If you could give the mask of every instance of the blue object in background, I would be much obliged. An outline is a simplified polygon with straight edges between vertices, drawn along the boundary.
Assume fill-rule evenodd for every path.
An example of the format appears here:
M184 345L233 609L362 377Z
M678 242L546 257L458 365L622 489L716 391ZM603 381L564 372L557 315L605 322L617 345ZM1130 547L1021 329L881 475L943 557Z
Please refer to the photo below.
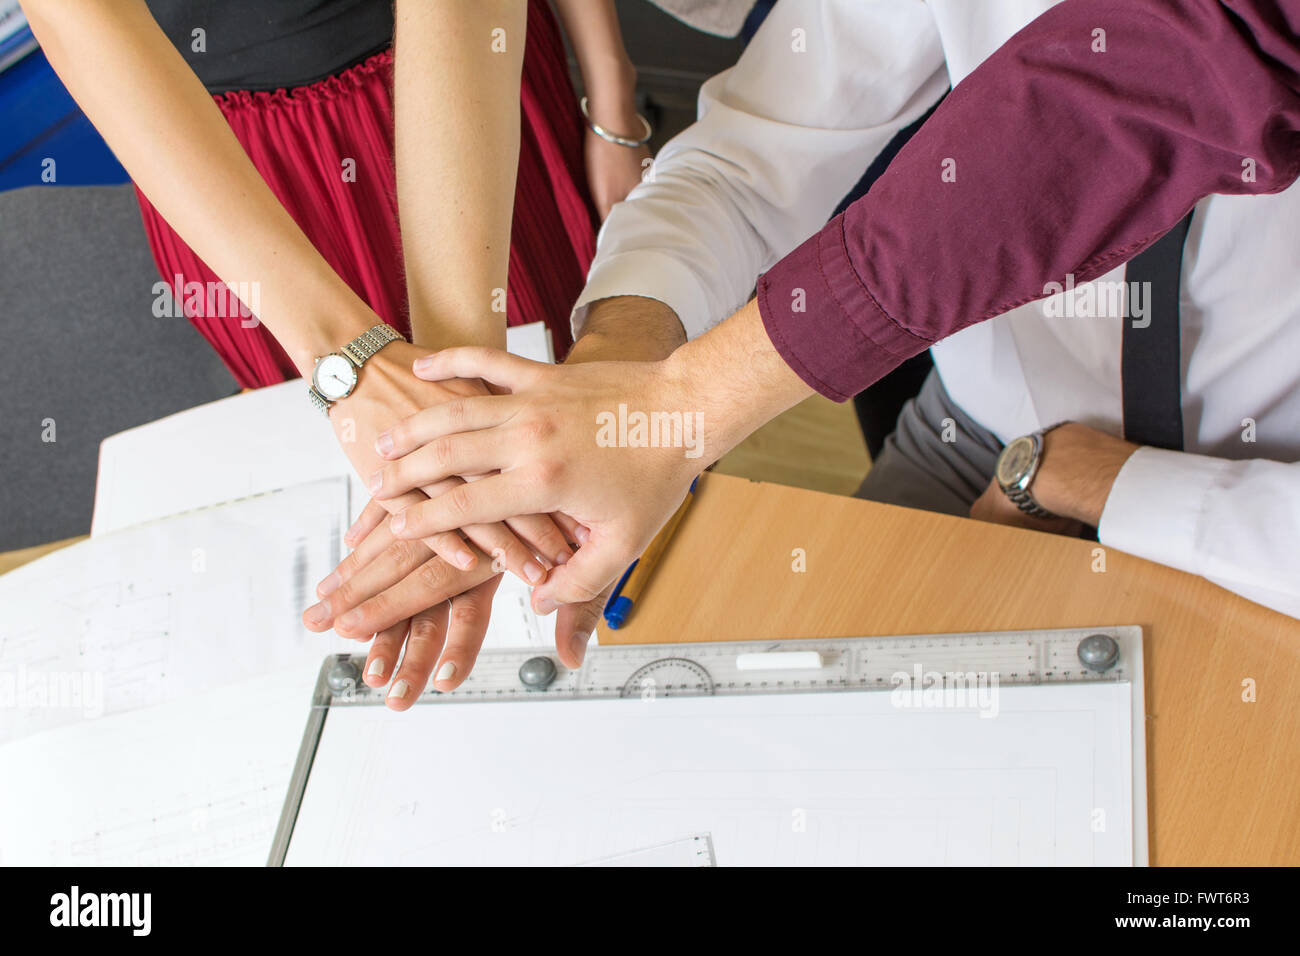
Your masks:
M42 51L38 49L0 72L0 191L35 185L81 186L90 185L119 185L129 181L129 177L54 73ZM54 182L43 182L42 175L46 158L54 160Z

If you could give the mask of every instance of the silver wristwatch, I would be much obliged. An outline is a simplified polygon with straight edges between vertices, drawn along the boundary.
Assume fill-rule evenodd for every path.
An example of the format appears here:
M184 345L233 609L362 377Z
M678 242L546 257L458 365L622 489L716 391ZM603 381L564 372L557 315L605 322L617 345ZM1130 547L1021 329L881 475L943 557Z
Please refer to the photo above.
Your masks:
M1032 497L1031 487L1039 469L1043 451L1045 430L1017 438L1003 448L996 462L994 476L1000 488L1023 513L1038 518L1054 518L1058 516L1046 510Z
M359 370L366 361L391 342L403 340L402 336L386 324L377 324L336 351L316 359L308 391L310 402L327 415L332 404L349 396L356 387Z

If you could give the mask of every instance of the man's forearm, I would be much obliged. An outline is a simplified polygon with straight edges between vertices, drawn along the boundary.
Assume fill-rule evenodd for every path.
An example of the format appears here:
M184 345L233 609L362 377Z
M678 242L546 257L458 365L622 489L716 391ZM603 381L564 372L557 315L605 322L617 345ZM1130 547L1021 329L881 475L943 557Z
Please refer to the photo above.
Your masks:
M505 346L504 305L520 134L520 81L526 29L526 4L509 0L478 0L474 3L398 0L395 7L395 58L394 95L397 185L413 342L431 348L464 345Z
M663 364L666 377L675 384L673 390L690 410L700 414L705 433L705 458L714 462L760 426L814 393L788 365L769 338L755 301L750 302L735 314L705 334L676 350Z
M600 361L662 362L664 390L654 399L672 407L660 410L699 413L705 430L705 454L709 462L718 459L756 428L813 393L789 367L769 340L754 301L698 339L686 343L684 330L674 311L658 300L636 296L620 296L592 303L582 335L571 351L566 364Z
M600 300L590 305L582 334L569 353L566 363L598 361L657 361L666 358L687 340L682 324L673 309L658 300L639 296L619 296Z

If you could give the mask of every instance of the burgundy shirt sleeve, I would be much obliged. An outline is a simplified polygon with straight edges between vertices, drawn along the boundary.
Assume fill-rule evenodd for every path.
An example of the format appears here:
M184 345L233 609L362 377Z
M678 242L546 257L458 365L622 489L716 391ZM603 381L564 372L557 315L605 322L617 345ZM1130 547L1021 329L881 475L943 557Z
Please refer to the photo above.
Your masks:
M761 277L756 295L767 333L787 362L811 387L843 402L905 360L961 329L1045 296L1045 283L1092 280L1131 258L1166 232L1207 194L1278 193L1300 176L1300 0L1065 0L1021 31L956 87L868 193Z

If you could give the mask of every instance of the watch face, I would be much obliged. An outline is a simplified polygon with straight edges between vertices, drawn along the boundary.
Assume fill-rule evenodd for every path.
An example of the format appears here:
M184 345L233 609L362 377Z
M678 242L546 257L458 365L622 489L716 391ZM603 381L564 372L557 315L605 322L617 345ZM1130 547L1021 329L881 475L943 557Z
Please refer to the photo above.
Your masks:
M1027 476L1034 460L1034 442L1031 437L1025 436L1016 439L1006 447L997 462L996 477L1002 486L1015 486L1021 483Z
M320 393L333 402L348 396L357 383L357 370L344 356L337 354L325 355L317 364L313 372L313 384Z

